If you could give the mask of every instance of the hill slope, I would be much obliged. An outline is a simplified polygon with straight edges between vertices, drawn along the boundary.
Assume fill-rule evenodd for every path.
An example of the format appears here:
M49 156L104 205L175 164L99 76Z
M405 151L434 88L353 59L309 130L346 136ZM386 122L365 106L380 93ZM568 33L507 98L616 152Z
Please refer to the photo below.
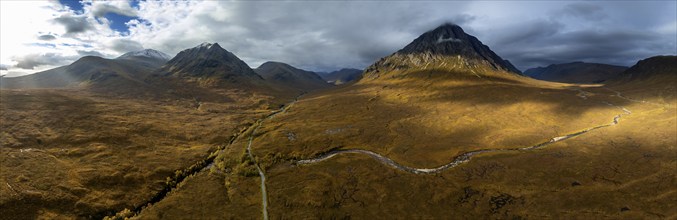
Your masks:
M529 69L524 71L524 75L537 79L556 82L571 83L600 83L610 79L618 77L620 73L621 73L627 69L627 67L604 64L577 62L571 62L573 63L554 64L544 67L540 67Z
M299 69L285 63L268 61L257 68L256 67L255 72L262 76L266 80L292 88L308 91L317 89L326 88L330 86L319 76L316 73Z
M87 56L79 59L72 64L33 74L24 76L7 78L3 77L0 81L0 87L5 88L51 88L74 87L90 85L105 86L122 86L126 83L137 85L142 82L145 77L153 71L163 65L167 60L162 58L154 57L126 56L115 59L107 59L95 56Z
M634 100L641 100L655 104L670 104L672 100L677 99L677 56L657 56L644 59L639 61L615 78L608 81L606 86L615 90L622 91L632 94L628 97Z
M670 77L672 78L677 77L677 56L656 56L652 57L638 61L638 63L632 66L625 71L621 74L620 79L633 80L649 80L655 78Z
M339 70L327 73L321 74L320 75L323 79L330 83L337 85L343 84L351 82L358 80L362 77L363 70L355 69L345 68Z

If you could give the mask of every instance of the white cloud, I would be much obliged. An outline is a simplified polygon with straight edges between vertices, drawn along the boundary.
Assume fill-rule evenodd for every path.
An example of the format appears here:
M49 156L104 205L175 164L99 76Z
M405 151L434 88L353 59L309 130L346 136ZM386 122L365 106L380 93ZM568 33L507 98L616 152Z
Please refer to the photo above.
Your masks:
M114 1L99 1L87 0L84 7L85 11L91 13L91 15L97 17L101 17L108 13L114 13L131 17L137 16L137 10L132 7L131 6L129 1L124 1L120 0Z

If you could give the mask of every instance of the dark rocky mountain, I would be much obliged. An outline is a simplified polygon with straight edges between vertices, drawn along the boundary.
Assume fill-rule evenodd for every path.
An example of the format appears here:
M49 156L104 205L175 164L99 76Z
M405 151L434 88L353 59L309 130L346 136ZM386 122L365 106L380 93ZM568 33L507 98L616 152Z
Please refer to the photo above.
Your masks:
M224 49L217 43L203 43L196 47L184 50L179 53L173 58L160 70L164 75L168 75L180 77L211 78L215 78L225 80L231 82L236 82L244 80L263 81L263 78L252 70L246 63L230 52Z
M656 56L641 60L636 64L632 66L623 72L619 78L620 79L635 81L639 80L640 81L644 80L662 78L666 78L677 79L677 56Z
M323 73L319 75L328 82L337 85L343 84L358 80L362 77L363 70L347 68L344 68L339 70L327 73Z
M499 71L520 74L520 71L516 68L508 61L503 59L494 52L475 37L465 33L461 27L453 24L445 24L423 34L402 49L391 55L380 60L366 69L365 76L372 78L378 77L383 72L388 72L395 70L428 69L463 70L474 73L488 71Z
M148 57L128 56L115 59L107 59L96 56L86 56L79 59L72 64L20 77L2 77L0 81L0 87L5 88L55 88L99 85L98 86L118 87L126 84L133 85L143 84L143 79L155 70L165 63L165 59L154 57Z
M556 82L571 83L600 83L619 76L628 67L612 65L595 63L575 62L570 63L554 64L544 67L540 67L529 69L524 72L524 75L537 79Z
M644 59L639 61L622 73L616 78L608 80L604 85L619 91L624 91L624 93L631 93L633 99L648 101L655 104L660 103L666 104L672 101L674 107L674 100L677 99L677 56L656 56Z
M273 83L283 85L288 87L307 91L329 87L331 85L327 83L319 76L316 73L296 68L285 63L268 61L257 68L256 67L255 72L264 78L264 79Z

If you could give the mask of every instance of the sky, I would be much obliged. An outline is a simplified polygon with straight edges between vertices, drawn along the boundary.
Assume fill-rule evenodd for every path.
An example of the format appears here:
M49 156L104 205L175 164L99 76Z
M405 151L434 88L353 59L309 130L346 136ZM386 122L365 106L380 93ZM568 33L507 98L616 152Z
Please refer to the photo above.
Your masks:
M500 56L510 61L521 70L551 64L579 61L631 66L641 59L657 55L677 55L677 1L407 1L139 1L91 1L0 1L0 75L18 76L37 72L72 63L80 57L89 55L114 58L126 52L151 48L173 56L182 50L196 46L203 42L216 42L254 68L267 61L279 61L310 71L331 71L343 68L364 68L381 58L397 51L425 32L447 22L458 24L468 33L478 38Z

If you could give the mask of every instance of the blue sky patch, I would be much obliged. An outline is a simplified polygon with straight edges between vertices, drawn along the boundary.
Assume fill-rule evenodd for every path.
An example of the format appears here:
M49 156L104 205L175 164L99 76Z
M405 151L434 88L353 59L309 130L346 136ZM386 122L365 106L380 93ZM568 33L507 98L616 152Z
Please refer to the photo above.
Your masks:
M107 13L103 16L110 21L111 21L110 26L112 29L122 33L126 33L130 32L128 27L125 23L130 21L130 20L138 18L139 17L132 17L121 15L114 13Z
M140 8L139 7L140 0L131 0L130 3L131 7L135 8L136 9Z
M59 2L63 5L67 6L72 10L77 11L75 12L82 13L83 11L83 4L78 0L59 0Z
M110 12L103 16L110 21L110 28L116 31L120 32L124 34L129 33L129 29L125 23L129 21L139 17L131 17ZM78 0L59 0L60 3L68 7L72 10L76 11L77 14L81 14L84 13L83 8L83 3ZM131 0L130 5L134 8L138 8L140 0Z

